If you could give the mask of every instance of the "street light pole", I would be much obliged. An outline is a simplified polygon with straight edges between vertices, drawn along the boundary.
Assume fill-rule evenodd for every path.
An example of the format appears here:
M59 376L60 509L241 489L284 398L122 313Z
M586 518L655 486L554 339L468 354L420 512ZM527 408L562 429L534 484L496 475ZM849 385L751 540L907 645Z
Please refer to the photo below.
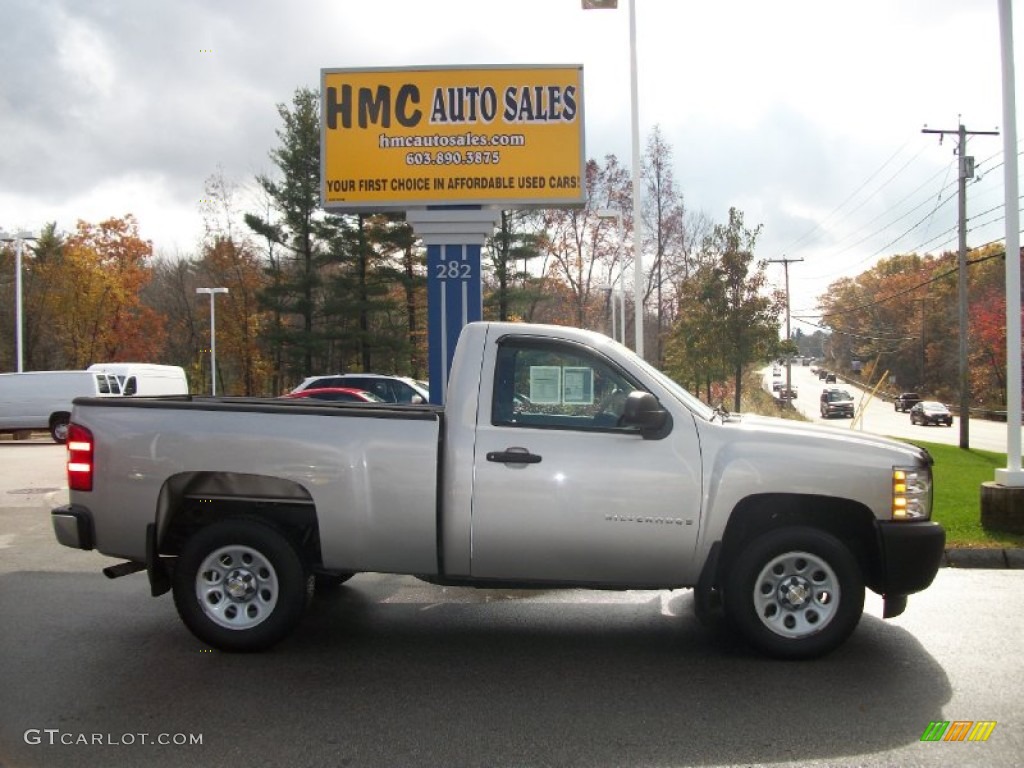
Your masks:
M635 349L638 356L644 359L644 317L643 294L642 238L642 224L640 198L640 150L638 104L638 75L636 45L636 31L635 0L628 0L629 6L631 101L632 174L633 220L634 278Z
M35 236L31 233L22 231L13 236L0 231L0 242L15 242L15 294L17 365L16 369L18 373L23 372L24 347L23 340L22 262L22 249L25 240L36 240Z
M612 338L621 341L622 345L626 345L626 314L625 283L625 259L624 255L619 267L619 276L618 276L621 306L620 318L621 338L615 335L614 314L615 287L616 278L612 277L611 284L612 295L611 299L612 303L613 330ZM616 234L618 241L617 251L623 247L624 241L623 221L621 212L611 209L601 209L596 212L599 219L614 220L616 224Z
M208 294L210 298L211 359L211 392L212 396L216 396L216 341L215 318L215 294L227 294L230 290L225 287L221 287L205 288L201 287L196 289L196 294Z
M1017 203L1019 187L1017 149L1017 129L1013 29L1011 0L999 0L999 10L1002 76L1004 147L1005 266L1007 363L1007 410L1008 416L1007 467L995 470L995 481L1005 486L1017 488L1024 487L1024 468L1022 464L1022 449L1021 426L1022 422L1021 385L1022 376L1021 311L1020 220Z
M629 7L630 80L632 168L633 226L634 277L635 351L642 359L644 355L644 330L642 240L642 226L640 196L641 182L638 100L638 75L636 45L636 27L635 0L627 0ZM617 0L581 0L582 10L617 9L618 4Z

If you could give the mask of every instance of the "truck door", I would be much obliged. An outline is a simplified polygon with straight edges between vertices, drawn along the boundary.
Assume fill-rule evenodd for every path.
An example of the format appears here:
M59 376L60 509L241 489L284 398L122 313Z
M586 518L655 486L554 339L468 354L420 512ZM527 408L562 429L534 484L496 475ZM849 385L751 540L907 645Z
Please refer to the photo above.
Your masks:
M701 465L698 441L692 415L677 405L670 430L654 439L645 439L637 428L620 424L626 395L642 386L611 360L583 345L537 337L510 336L498 343L492 393L481 392L474 463L471 572L474 577L602 584L662 585L682 582L695 548L701 503Z

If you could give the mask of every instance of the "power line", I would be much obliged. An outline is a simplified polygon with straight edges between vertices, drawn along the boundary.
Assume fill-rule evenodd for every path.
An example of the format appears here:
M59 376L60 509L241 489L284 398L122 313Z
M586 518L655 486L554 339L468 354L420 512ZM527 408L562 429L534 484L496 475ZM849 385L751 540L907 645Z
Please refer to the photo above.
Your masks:
M859 240L831 254L833 257L837 257L885 231L894 225L906 218L931 201L931 195L897 218L864 236ZM937 172L925 182L894 205L896 208L907 199L911 197L941 173L948 173L948 167ZM915 228L932 215L942 203L939 203L933 211L918 222L893 242L896 242ZM842 270L823 274L807 279L821 279L847 271L849 266ZM890 211L884 211L876 216L864 226L867 226L886 215ZM943 194L953 183L940 188L938 195L940 201ZM851 265L855 266L874 257L877 252ZM953 198L946 198L947 201Z
M984 222L979 222L966 230L968 234L970 233L1005 220L1005 214ZM919 250L950 233L956 231L957 227L953 226L911 250L915 251ZM1004 209L1004 204L1000 203L982 212L968 218L968 221L972 221L995 211L1000 211ZM941 248L952 241L948 239L942 242L938 247ZM1024 195L1018 197L1018 202L1024 199ZM1018 209L1018 212L1024 212L1024 209Z
M812 314L808 315L794 315L793 318L801 321L807 318L815 317L823 319L829 317L836 317L846 315L883 304L893 299L901 297L958 272L959 266L953 268L922 282L910 287L876 300L837 312ZM996 258L1001 258L1005 256L1005 251L967 261L968 267ZM1001 240L994 240L970 250L979 250L999 242Z
M896 342L904 342L917 340L918 337L910 336L893 337L875 336L855 333L848 331L833 328L814 323L798 317L794 317L793 319L807 326L838 335L854 338L873 341Z
M863 189L901 152L907 147L911 140L910 138L899 148L859 186L845 199L820 221L811 228L783 250L791 250L797 247L799 244L818 230L823 228L826 222L841 209Z
M930 195L899 216L838 250L829 252L829 257L836 258L884 232L891 227L907 218L930 202L934 198ZM853 266L864 263L892 246L919 226L923 224L952 198L942 198L945 192L959 182L957 181L946 183L945 178L937 194L939 201L930 213L881 249L858 261ZM867 221L860 229L862 231L900 207L903 203L912 198L942 174L947 174L951 165L947 165L934 173L917 187L888 208ZM800 280L819 280L848 272L849 266L841 269L810 276L800 276ZM980 168L1002 154L1001 149L975 165ZM997 164L984 170L986 174L995 171L1004 164L1006 160L1001 160ZM932 239L936 239L947 233L945 231ZM857 236L855 232L843 239ZM1024 139L1020 139L1018 146L1024 143ZM1018 156L1024 156L1024 152L1018 152Z

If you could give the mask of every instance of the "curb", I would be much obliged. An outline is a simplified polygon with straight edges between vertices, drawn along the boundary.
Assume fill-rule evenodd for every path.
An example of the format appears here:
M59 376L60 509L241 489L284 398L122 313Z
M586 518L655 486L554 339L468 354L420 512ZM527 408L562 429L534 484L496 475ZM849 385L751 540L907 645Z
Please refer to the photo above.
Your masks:
M964 568L1007 569L1024 569L1024 549L1019 548L997 549L980 549L952 548L945 551L942 564L943 567Z

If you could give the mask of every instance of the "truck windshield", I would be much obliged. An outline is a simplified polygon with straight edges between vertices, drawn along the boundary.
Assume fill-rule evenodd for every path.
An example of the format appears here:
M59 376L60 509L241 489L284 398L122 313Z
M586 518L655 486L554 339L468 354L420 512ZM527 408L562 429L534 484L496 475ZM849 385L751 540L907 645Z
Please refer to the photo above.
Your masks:
M631 355L634 363L636 365L667 389L687 408L706 420L710 420L714 414L714 410L665 374L636 355L630 350L623 348Z

